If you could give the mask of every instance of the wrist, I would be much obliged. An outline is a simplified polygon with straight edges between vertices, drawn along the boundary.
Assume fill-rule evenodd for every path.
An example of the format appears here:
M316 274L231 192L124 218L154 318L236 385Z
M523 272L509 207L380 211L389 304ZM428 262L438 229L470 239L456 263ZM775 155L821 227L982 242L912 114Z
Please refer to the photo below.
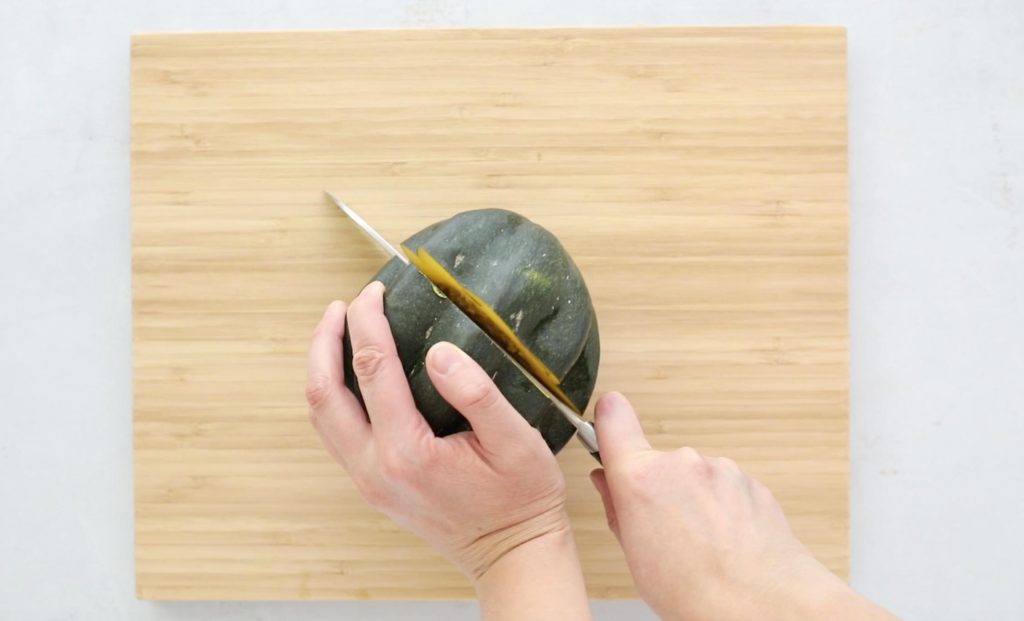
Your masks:
M567 526L554 530L549 530L517 545L495 560L486 570L472 580L477 591L483 590L509 576L519 573L534 572L539 568L548 566L553 563L563 562L566 557L576 558L577 554L571 530Z
M539 620L590 619L589 604L573 535L566 519L560 528L546 530L541 534L507 551L474 581L483 619L490 620L532 619Z
M549 554L567 543L572 546L574 556L575 550L568 516L563 506L559 506L536 516L479 537L465 548L464 560L461 564L464 572L474 584L479 583L498 564L513 565L512 561L519 562L520 557L532 558L537 553Z

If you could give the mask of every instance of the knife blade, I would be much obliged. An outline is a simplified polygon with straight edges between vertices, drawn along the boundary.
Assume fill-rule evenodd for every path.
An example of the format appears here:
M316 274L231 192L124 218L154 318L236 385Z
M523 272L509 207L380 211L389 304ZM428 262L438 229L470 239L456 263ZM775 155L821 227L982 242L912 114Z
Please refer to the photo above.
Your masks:
M491 344L501 352L505 357L559 412L577 431L576 436L591 455L601 464L601 460L594 423L584 419L559 399L531 373L526 369L482 327L478 325ZM326 195L365 233L389 254L410 265L410 260L395 248L364 219L331 192L325 191ZM475 319L462 311L475 324Z
M481 330L491 343L502 352L507 360L512 363L519 372L530 381L534 388L548 400L577 431L576 436L590 454L598 463L602 463L597 441L596 430L592 422L585 420L560 400L529 372L513 357L507 352L485 331Z
M332 193L326 190L325 193L358 227L381 247L391 255L397 258L407 265L411 262L393 246L366 221L358 214Z

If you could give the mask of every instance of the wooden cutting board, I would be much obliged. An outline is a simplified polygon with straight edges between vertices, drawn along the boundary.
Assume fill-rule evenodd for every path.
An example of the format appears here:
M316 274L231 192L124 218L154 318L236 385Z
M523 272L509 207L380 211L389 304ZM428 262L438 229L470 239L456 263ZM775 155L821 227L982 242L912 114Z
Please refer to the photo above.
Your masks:
M555 232L579 263L595 300L604 347L598 390L620 389L633 399L655 447L689 446L732 457L776 491L797 533L831 569L845 574L847 559L847 381L845 33L840 27L756 28L477 29L142 35L132 38L132 201L133 209L135 537L137 593L156 599L471 598L471 587L437 553L363 504L345 473L328 458L308 422L303 397L306 347L312 328L329 300L351 298L384 261L379 251L323 198L324 188L338 192L394 242L459 210L498 206L521 212ZM597 598L634 597L631 580L587 476L593 461L574 440L560 455L589 591Z

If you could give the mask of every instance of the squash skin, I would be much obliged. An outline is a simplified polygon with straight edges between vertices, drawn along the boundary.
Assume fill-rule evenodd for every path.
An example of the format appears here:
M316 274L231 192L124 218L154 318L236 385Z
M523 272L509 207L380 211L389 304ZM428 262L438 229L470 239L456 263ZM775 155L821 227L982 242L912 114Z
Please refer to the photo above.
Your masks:
M563 390L582 412L586 408L596 381L600 357L599 331L589 292L576 265L551 233L516 213L494 208L463 212L412 235L403 244L413 249L423 247L463 284L484 299L561 380ZM560 451L575 431L552 404L547 401L473 322L447 299L438 295L431 284L417 269L393 258L372 278L385 284L384 309L417 406L438 437L470 429L467 421L436 392L423 365L429 347L442 340L454 343L489 371L507 400L539 431L554 454ZM352 350L346 331L344 351L345 383L363 401L351 366Z

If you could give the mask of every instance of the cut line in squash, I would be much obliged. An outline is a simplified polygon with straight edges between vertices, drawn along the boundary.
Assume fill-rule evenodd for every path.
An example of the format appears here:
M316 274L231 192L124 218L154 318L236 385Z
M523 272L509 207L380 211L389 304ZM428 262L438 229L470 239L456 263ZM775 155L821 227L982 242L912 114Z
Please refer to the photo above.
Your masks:
M459 282L446 268L424 249L420 246L415 253L403 244L401 249L411 262L430 283L444 295L507 353L556 397L575 412L580 413L579 409L561 388L559 378L520 339L496 311L479 296Z

